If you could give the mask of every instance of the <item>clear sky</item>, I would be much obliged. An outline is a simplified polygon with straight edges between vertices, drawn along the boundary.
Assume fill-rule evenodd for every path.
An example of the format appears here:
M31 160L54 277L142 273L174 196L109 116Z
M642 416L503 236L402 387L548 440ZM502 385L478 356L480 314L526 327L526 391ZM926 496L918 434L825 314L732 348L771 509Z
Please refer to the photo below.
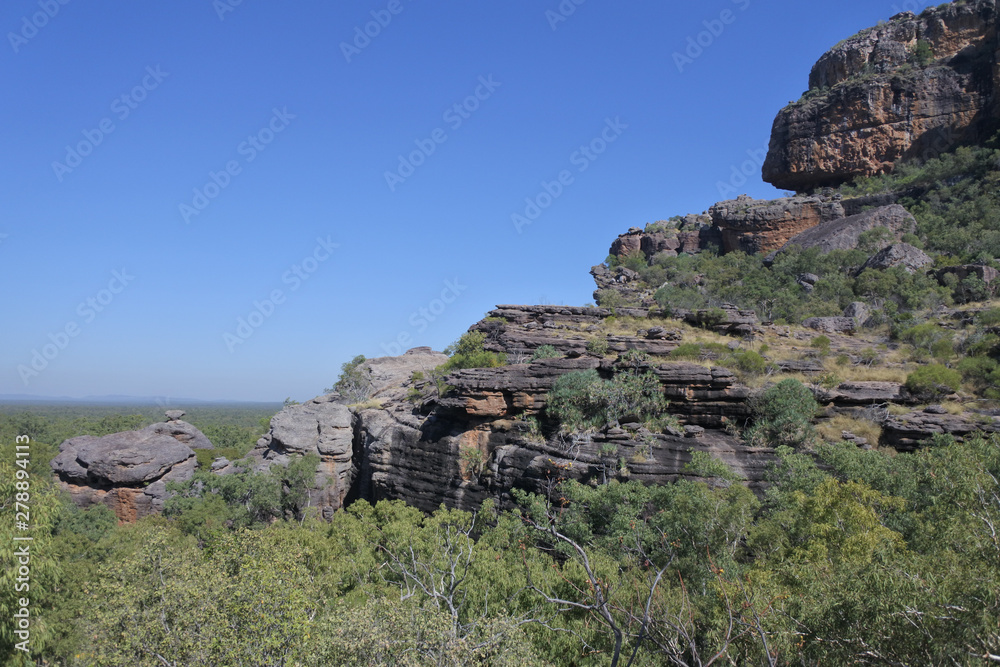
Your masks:
M496 304L588 304L594 288L589 272L619 233L671 215L701 211L732 194L779 195L759 179L759 161L777 111L805 90L810 67L824 51L845 37L923 2L757 0L674 1L540 0L528 2L405 0L326 1L200 0L142 3L71 0L6 0L0 9L2 104L0 182L0 393L53 396L124 395L246 400L308 399L336 381L340 364L358 354L374 357L421 344L443 349ZM754 159L748 181L733 173Z

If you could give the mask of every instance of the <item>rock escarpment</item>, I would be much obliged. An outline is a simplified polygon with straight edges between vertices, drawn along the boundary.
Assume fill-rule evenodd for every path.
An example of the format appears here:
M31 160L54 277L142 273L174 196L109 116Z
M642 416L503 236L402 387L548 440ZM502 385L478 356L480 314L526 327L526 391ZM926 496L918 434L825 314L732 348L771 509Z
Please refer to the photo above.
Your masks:
M129 431L103 436L82 436L70 439L60 445L60 454L53 459L51 466L61 486L81 508L100 502L109 507L122 522L130 522L161 511L167 494L166 483L184 481L191 478L197 465L193 448L212 448L211 442L194 426L179 419L184 414L171 411L169 422L155 424L137 431Z
M809 92L799 101L783 109L774 121L768 155L763 167L763 179L777 187L800 192L841 184L854 178L889 171L897 160L933 157L956 146L986 140L1000 126L1000 74L996 0L975 0L926 9L919 17L908 11L895 16L887 23L868 29L842 42L820 58L809 76Z
M747 196L741 196L736 199L717 203L711 207L710 212L714 225L721 230L722 249L727 252L738 250L751 254L781 249L793 236L827 222L846 217L843 205L838 201L822 197L796 197L767 201L755 200Z

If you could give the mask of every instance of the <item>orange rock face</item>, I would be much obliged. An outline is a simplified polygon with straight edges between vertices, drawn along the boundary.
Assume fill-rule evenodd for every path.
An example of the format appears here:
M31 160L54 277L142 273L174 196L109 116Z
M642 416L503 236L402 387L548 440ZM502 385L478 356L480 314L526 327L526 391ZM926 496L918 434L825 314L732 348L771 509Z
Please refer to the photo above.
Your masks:
M800 197L770 201L757 200L744 196L736 199L717 203L710 210L713 223L722 231L722 249L727 252L739 250L752 254L774 250L782 247L793 237L824 222L844 217L844 210L839 202L819 197Z
M503 393L499 392L486 392L488 393L478 394L467 399L466 406L466 410L469 415L495 417L501 417L507 414L508 408Z
M812 69L809 94L780 112L774 123L768 156L763 167L764 180L784 189L805 191L887 171L899 160L931 158L958 145L985 140L1000 126L1000 101L996 94L1000 80L996 0L979 0L927 10L918 17L908 12L895 16L889 23L862 32L827 52Z

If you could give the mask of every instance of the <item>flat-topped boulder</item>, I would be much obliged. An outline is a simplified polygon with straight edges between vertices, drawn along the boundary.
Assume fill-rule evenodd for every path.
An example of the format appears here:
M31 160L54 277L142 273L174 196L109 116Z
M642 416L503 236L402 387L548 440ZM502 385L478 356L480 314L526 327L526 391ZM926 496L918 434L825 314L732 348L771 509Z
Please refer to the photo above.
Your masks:
M212 443L195 426L179 420L179 416L166 423L157 423L137 431L128 431L102 436L81 436L64 441L60 446L60 453L51 461L51 466L62 487L80 508L101 502L109 507L122 522L129 522L162 511L166 494L166 482L183 482L192 476L197 465L194 448L212 449Z

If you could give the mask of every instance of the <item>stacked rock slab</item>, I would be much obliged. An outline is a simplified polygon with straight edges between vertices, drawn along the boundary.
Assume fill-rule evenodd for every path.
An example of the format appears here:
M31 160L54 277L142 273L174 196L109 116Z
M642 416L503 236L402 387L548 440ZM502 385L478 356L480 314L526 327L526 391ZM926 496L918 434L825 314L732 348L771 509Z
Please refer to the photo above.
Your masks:
M430 396L416 405L395 402L357 412L361 467L359 496L370 500L399 499L429 512L442 504L472 511L489 497L505 508L513 505L513 488L545 494L559 478L574 478L586 483L601 483L610 479L635 479L650 483L667 483L681 477L693 451L705 451L717 456L745 474L753 487L761 483L765 466L774 458L770 450L749 448L721 429L746 418L747 389L737 384L729 370L684 363L648 363L644 368L659 377L674 413L692 429L653 434L636 424L594 432L567 434L547 430L547 438L537 427L544 420L545 397L557 379L568 372L593 369L606 378L613 373L612 361L583 355L575 358L557 358L498 368L462 370L445 378L452 389L442 397ZM607 454L611 445L616 455Z
M172 412L167 423L158 423L137 431L128 431L100 437L84 436L69 439L60 445L60 454L53 459L51 466L62 488L68 492L76 505L83 508L99 503L109 506L121 522L131 522L148 515L161 512L167 493L166 482L180 482L191 478L197 465L193 448L212 448L211 442L194 426L179 419L184 413Z

